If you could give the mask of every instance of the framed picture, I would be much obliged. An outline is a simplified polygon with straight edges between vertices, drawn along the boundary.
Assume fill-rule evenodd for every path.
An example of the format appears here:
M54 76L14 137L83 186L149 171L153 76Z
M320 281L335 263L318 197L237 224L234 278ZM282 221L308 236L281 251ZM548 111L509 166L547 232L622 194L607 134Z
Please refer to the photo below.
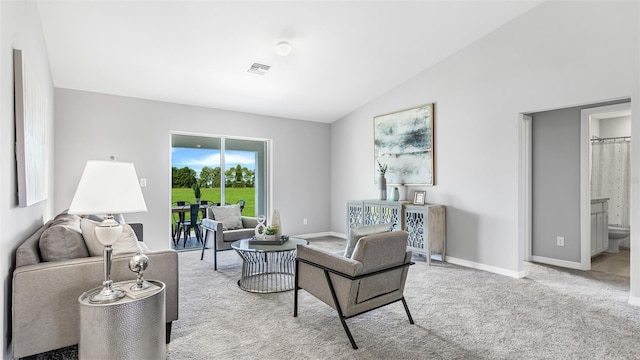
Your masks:
M426 191L416 191L415 190L414 195L413 205L423 205L425 204L426 196Z
M20 50L14 48L14 79L16 142L16 161L18 189L18 206L26 207L47 199L48 147L48 99L35 74L26 62L24 53Z
M401 111L374 117L374 169L378 169L377 162L387 166L386 180L388 184L419 185L435 185L433 144L434 140L434 104L432 103ZM374 176L375 182L378 176Z

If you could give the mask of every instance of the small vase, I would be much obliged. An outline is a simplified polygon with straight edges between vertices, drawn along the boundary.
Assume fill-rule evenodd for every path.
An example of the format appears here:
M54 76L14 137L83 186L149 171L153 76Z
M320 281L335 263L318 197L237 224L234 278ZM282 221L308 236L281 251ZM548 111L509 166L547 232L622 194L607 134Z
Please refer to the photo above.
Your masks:
M379 200L386 200L387 198L386 182L386 178L384 176L380 176L378 180Z
M275 235L274 236L279 239L282 234L282 229L280 217L278 209L274 209L272 214L271 221L271 225L277 227L277 231Z
M398 187L399 195L398 200L401 201L406 201L407 199L407 187L403 185L399 185Z
M399 192L398 187L393 187L393 188L390 193L390 197L389 200L392 201L398 201L399 199Z

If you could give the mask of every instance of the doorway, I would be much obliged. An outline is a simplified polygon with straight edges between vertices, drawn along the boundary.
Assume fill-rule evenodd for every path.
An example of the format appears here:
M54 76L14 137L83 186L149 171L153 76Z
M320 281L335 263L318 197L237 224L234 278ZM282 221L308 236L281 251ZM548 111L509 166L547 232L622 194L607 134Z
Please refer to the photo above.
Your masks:
M594 109L601 106L618 105L630 109L630 99L625 99L602 104L586 105L543 112L520 114L519 181L519 220L520 258L524 261L533 261L572 269L587 270L591 269L591 194L590 175L591 163L590 148L589 115L604 112ZM551 193L546 204L537 204L538 216L542 208L556 222L536 227L534 220L535 198L546 190ZM534 189L535 173L533 155L535 147L544 149L549 154L548 158L538 162L538 174L543 173L548 177L546 184L535 193ZM541 115L546 116L550 114L548 123L550 127L545 130L550 136L541 141L532 125ZM550 163L554 164L551 169L546 165ZM525 267L522 261L521 269Z
M588 126L589 143L587 148L589 169L588 174L584 170L582 177L589 176L589 189L591 232L590 246L591 252L585 260L589 260L589 266L592 270L630 277L630 249L631 245L630 210L631 196L630 192L631 168L631 103L624 103L597 107L581 110L581 127ZM586 240L582 238L582 246L587 248ZM602 216L603 222L593 222ZM595 215L593 211L602 211ZM584 200L587 194L582 195Z

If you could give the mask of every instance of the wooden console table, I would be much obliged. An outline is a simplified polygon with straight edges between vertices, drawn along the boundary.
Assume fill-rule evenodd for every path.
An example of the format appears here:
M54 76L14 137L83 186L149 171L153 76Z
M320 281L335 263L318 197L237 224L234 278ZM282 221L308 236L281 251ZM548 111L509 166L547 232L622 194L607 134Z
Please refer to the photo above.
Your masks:
M413 205L409 202L370 200L356 200L348 202L347 214L348 218L347 236L350 228L358 226L385 223L393 224L394 231L404 230L409 233L407 248L425 256L429 265L433 254L440 254L444 263L446 254L446 209L444 205L427 204L423 205Z

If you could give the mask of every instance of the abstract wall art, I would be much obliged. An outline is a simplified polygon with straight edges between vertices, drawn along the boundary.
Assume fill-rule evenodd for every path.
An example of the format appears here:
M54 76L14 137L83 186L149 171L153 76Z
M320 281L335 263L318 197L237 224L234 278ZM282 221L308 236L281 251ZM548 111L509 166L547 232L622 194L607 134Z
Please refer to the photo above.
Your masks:
M15 106L16 149L18 195L18 206L26 207L47 199L48 137L47 120L48 108L48 101L45 93L34 73L25 62L23 51L14 49L14 84Z
M388 184L423 185L435 185L434 162L434 103L374 117L374 163L377 170L377 161L388 166L386 178Z

